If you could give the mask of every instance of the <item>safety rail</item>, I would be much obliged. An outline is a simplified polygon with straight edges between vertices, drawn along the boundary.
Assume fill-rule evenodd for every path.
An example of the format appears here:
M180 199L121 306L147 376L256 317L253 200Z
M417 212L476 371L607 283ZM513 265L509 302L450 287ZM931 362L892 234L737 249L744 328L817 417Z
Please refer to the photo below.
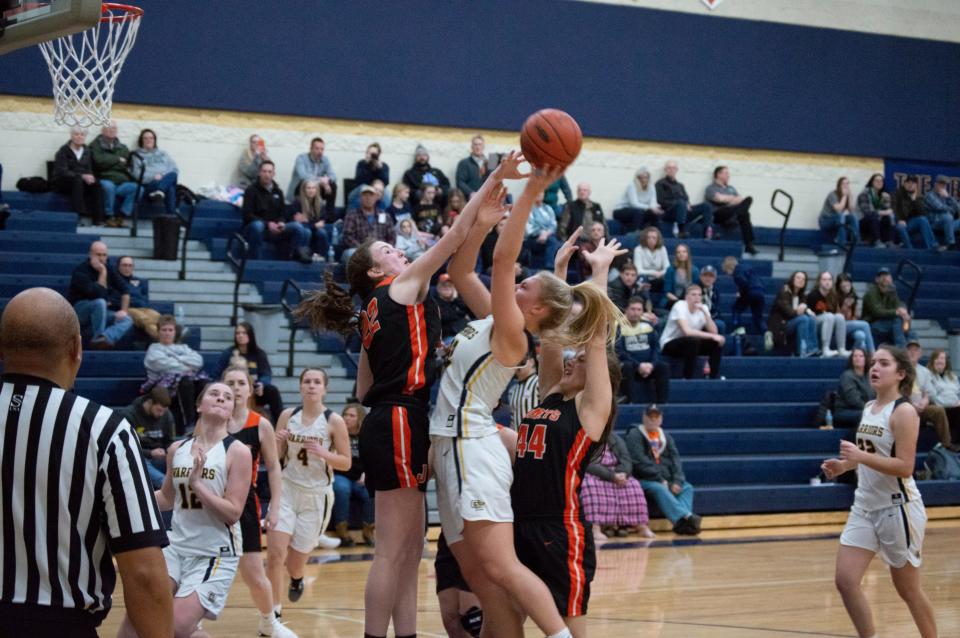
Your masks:
M792 196L784 190L778 188L773 191L771 198L770 205L773 210L784 218L782 227L780 232L779 245L778 261L784 261L785 247L785 234L794 205L794 200ZM786 197L789 203L786 210L782 210L777 204L778 194Z
M914 262L908 259L901 259L898 263L894 275L895 282L903 284L910 291L906 303L907 310L912 313L917 293L918 293L923 276L923 269ZM906 269L910 269L914 272L915 276L912 280L901 274Z
M243 279L248 258L249 247L248 243L238 231L232 235L228 240L226 248L226 259L236 268L236 277L234 286L231 317L230 326L237 326L239 299L239 290ZM235 255L233 250L235 243L238 247L240 255Z
M146 166L141 155L137 151L130 152L130 158L137 158L141 160L140 167L139 176L136 176L136 186L134 201L135 202L131 220L130 236L136 238L138 234L138 230L139 212L141 200L141 195L143 191L143 181L146 169Z
M299 326L293 314L296 308L303 299L303 290L295 280L288 279L283 282L280 293L280 302L290 321L290 331L288 347L288 361L286 371L286 376L293 377L294 373L295 338ZM287 293L292 288L296 295L296 303L292 304L287 300Z
M180 280L186 280L187 256L187 246L193 223L196 210L196 199L178 188L176 214L185 228L183 235L181 247L181 265L178 276ZM185 216L181 211L180 203L186 203L188 207L188 212Z

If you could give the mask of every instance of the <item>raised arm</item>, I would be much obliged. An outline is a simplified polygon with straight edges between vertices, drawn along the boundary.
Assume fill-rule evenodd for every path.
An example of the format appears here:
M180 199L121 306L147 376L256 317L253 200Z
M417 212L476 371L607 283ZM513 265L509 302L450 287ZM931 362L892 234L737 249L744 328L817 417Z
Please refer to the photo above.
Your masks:
M579 251L579 246L577 242L583 230L583 226L578 226L568 239L559 248L555 257L555 262L554 275L566 282L569 263L573 255Z
M612 409L612 394L607 357L606 338L602 335L598 335L588 343L585 349L586 361L586 381L583 391L577 396L577 411L581 426L593 442L601 439Z

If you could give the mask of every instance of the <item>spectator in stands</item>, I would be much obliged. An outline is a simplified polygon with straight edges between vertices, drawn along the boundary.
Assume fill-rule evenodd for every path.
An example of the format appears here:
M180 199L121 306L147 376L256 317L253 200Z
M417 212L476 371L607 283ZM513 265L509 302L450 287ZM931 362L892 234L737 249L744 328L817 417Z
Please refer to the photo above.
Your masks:
M553 209L544 203L544 193L540 192L537 196L525 228L524 252L531 256L535 254L544 254L544 268L551 271L554 267L555 256L561 244L557 237L557 219Z
M720 295L716 286L717 276L717 270L711 265L707 264L703 268L699 270L699 278L693 283L699 283L703 291L702 298L703 303L717 327L718 334L726 335L726 324L720 317Z
M397 230L395 247L403 252L406 256L408 260L413 261L424 253L428 249L428 244L414 224L412 219L406 218L401 221L397 226Z
M932 228L943 233L945 242L949 249L956 249L956 234L960 229L960 219L956 219L960 214L960 203L947 191L950 179L940 174L936 179L933 189L927 192L923 200L923 207L930 221Z
M782 348L789 347L793 341L793 348L797 356L804 357L819 356L816 322L814 312L807 304L805 291L807 280L806 274L801 271L795 271L780 290L770 310L768 321L768 335L765 335L765 347L770 350L773 343Z
M169 154L158 148L158 142L156 134L152 129L143 129L138 137L136 153L132 155L132 168L131 172L135 179L140 179L142 174L143 190L143 195L152 200L163 200L167 214L173 215L176 211L176 191L178 179L178 169L176 164Z
M714 206L713 219L716 223L725 226L736 222L740 229L745 251L753 256L758 253L753 245L754 235L749 209L752 204L752 197L746 197L740 196L735 188L729 184L730 171L728 167L720 165L715 168L713 174L713 181L707 188L705 194L705 200Z
M692 512L694 488L685 478L679 453L673 438L662 429L663 415L658 405L652 404L645 409L642 425L631 428L626 434L626 444L632 464L633 475L639 480L647 498L655 501L662 512L672 522L674 533L684 535L699 535L702 518Z
M591 186L584 182L577 185L577 199L566 203L561 214L558 224L557 237L563 242L579 227L588 228L594 222L601 223L604 227L604 236L607 236L606 221L600 204L590 199Z
M252 325L246 321L238 323L235 329L235 337L233 346L226 348L221 354L217 363L216 378L220 378L225 370L231 366L241 366L246 368L254 382L253 389L253 395L257 406L269 408L272 421L276 421L283 409L283 405L280 391L272 382L272 370L267 353L258 346L255 333Z
M917 411L922 425L928 425L933 427L942 445L950 449L954 449L950 424L946 409L942 405L938 405L932 402L930 392L933 372L927 367L921 365L922 347L918 341L912 339L907 345L907 353L917 372L910 398L911 403Z
M634 256L633 260L638 269L639 275L643 278L644 282L649 284L653 292L659 292L664 290L664 277L670 264L667 250L663 243L662 235L659 229L655 227L648 227L642 231L640 242L634 250Z
M277 254L280 259L296 258L307 263L311 262L311 253L308 247L311 241L311 230L297 221L284 222L285 212L283 193L274 180L275 166L271 160L263 160L261 164L257 181L246 189L242 208L244 225L243 233L249 247L248 255L252 259L261 259L263 255L263 241L278 245Z
M399 223L406 219L412 219L412 209L410 203L411 188L404 183L400 182L394 186L390 204L385 211L390 215L394 223Z
M919 232L923 240L925 249L945 250L936 242L930 222L924 212L921 200L919 196L917 179L915 175L908 175L897 189L892 198L892 205L896 222L896 229L903 247L909 249L913 248L910 234Z
M624 232L630 232L649 225L657 225L660 218L664 215L664 211L657 202L656 189L650 182L650 174L646 167L641 167L636 172L634 178L628 185L620 201L613 212L613 217L621 223Z
M870 357L863 349L855 347L848 358L848 365L840 377L838 390L834 407L834 423L840 427L857 427L860 422L866 402L876 398L876 394L870 384L868 374L871 364Z
M493 262L493 255L496 243L500 233L505 226L509 215L505 215L487 235L484 240L481 246L479 258L480 273L490 274ZM519 261L523 261L522 254Z
M94 174L91 152L86 144L86 131L78 126L70 129L70 140L59 149L55 156L51 184L52 190L69 196L73 210L82 217L90 217L92 224L98 226L104 224L104 211L103 192Z
M683 360L683 377L688 380L694 377L698 355L708 355L711 379L719 379L722 353L725 337L719 334L717 327L702 301L702 288L697 284L691 284L686 290L683 302L675 303L672 307L662 334L660 341L663 354Z
M929 399L931 403L944 409L948 419L949 427L946 432L948 441L943 445L954 451L960 450L960 446L952 444L952 430L960 429L960 381L951 368L949 357L946 352L940 349L935 349L930 356L927 367L930 373L928 384ZM943 443L944 436L940 436Z
M362 536L366 545L374 546L374 500L365 485L365 474L359 453L359 435L367 412L360 403L349 403L342 409L342 416L349 436L352 455L352 462L348 471L335 470L333 488L335 497L332 512L332 520L335 530L335 535L340 539L342 547L352 547L355 542L349 531L349 518L351 501L356 498L362 502Z
M444 203L450 188L450 181L440 169L432 167L429 162L429 154L427 150L422 144L418 144L416 148L413 166L404 173L403 181L410 189L410 198L417 201L420 197L420 190L427 175L431 176L428 182L433 184L438 190L437 200Z
M890 241L894 218L890 196L885 192L883 174L873 174L858 197L857 204L862 216L860 223L861 227L861 234L867 243L871 243L876 247L883 247Z
M149 477L154 489L159 489L164 480L167 466L167 449L172 443L176 435L174 418L170 411L171 399L169 392L163 386L154 386L149 393L135 399L132 403L117 412L131 424L138 435L141 451Z
M883 344L891 342L898 347L904 347L907 342L910 322L910 315L906 307L899 299L889 268L881 267L876 272L874 284L869 287L863 299L862 318L870 324L875 343Z
M109 295L110 305L116 307L122 307L123 303L122 297L123 293L129 295L129 301L126 310L135 327L142 329L153 341L158 339L157 324L160 314L157 310L149 307L149 283L147 279L138 277L134 274L134 258L125 254L117 260L117 272L119 276L125 283L125 293L111 289Z
M765 303L765 287L762 279L748 266L740 263L735 256L726 256L721 264L721 268L724 273L732 277L737 291L733 309L735 326L743 325L740 317L743 312L750 308L752 319L751 334L759 334L763 332L762 316Z
M147 380L141 387L141 392L147 393L157 386L164 387L175 401L174 414L177 421L177 434L181 435L189 431L196 417L195 399L201 392L209 377L203 372L203 359L201 355L185 344L175 342L178 327L175 318L170 315L161 315L158 324L159 340L148 347L144 360Z
M328 233L332 230L327 227L326 211L324 203L320 195L321 189L318 181L311 179L304 182L301 188L295 204L295 212L292 217L293 222L300 224L309 234L309 248L313 261L325 261L329 258L330 240Z
M67 297L76 311L81 328L89 327L92 334L91 347L98 349L110 349L133 328L133 321L127 312L130 297L126 289L126 283L119 274L108 266L108 249L106 244L100 241L95 241L90 246L87 259L73 270ZM120 301L118 306L116 302L110 304L111 294Z
M420 198L412 204L413 216L420 231L437 235L441 228L440 217L441 209L439 203L436 198L437 194L437 187L429 182L429 178L426 178L420 189Z
M381 147L377 141L367 146L364 158L358 161L355 170L355 179L358 186L363 184L372 185L374 180L380 180L385 187L390 183L390 176L389 165L382 161L380 158L382 151Z
M621 392L629 403L644 403L648 402L665 403L669 401L670 370L668 365L660 359L659 337L655 328L656 316L647 311L645 300L639 297L633 297L629 302L625 311L626 325L621 325L615 344L615 350L621 365Z
M130 155L129 148L117 139L117 124L112 119L108 125L103 127L100 134L90 146L90 150L94 173L98 179L103 192L104 208L107 219L105 225L115 227L126 227L123 218L131 216L135 201L137 185L131 178L129 171ZM119 215L114 215L115 203L118 196L122 199Z
M593 252L605 238L606 234L606 225L600 222L594 222L586 227L586 237L581 237L578 242L578 251L574 254L574 258L578 264L581 280L588 280L591 276L591 267L587 260L582 258L583 255ZM611 268L618 270L626 258L615 258Z
M859 318L858 303L858 298L853 286L852 277L847 273L842 273L837 276L835 288L838 297L839 311L844 315L848 340L852 337L854 346L865 350L871 357L875 349L872 333L869 323Z
M544 192L544 202L553 209L558 218L562 210L559 204L559 193L562 192L565 198L565 204L573 200L573 195L568 182L565 176L561 176L561 178L549 186Z
M806 298L806 302L816 315L815 320L819 331L822 356L829 357L847 357L851 354L846 348L846 319L840 310L839 299L834 289L834 283L832 274L826 270L818 274L817 285ZM831 343L835 344L836 348L831 348Z
M456 186L463 192L467 199L471 198L484 182L488 174L487 160L485 154L485 141L482 135L477 134L471 140L470 155L458 162L456 170Z
M617 434L611 433L601 452L587 468L582 482L580 497L585 519L592 524L594 540L605 540L612 536L623 537L636 530L643 538L654 538L655 534L650 530L647 504L640 482L632 476L632 464L625 441Z
M287 201L295 201L302 183L309 179L315 179L320 183L321 195L327 208L328 219L335 216L334 204L337 191L336 175L329 159L324 153L325 149L325 141L320 137L315 137L311 140L309 152L298 155L295 164L286 195Z
M661 304L664 308L668 309L682 297L688 286L699 281L699 269L693 264L689 248L686 244L681 243L676 246L674 258L664 274L664 295L661 300Z
M644 290L650 286L640 282L637 269L632 261L626 261L619 269L618 276L609 283L607 288L608 296L621 311L625 311L630 300L637 297L643 300L645 312L650 310L650 301ZM656 314L649 312L654 324L656 323Z
M446 205L443 209L439 219L440 228L437 234L442 237L450 228L458 215L459 215L466 203L466 198L460 190L455 188L450 191Z
M441 324L441 337L446 345L473 319L468 308L461 298L454 284L447 273L440 273L433 296L439 309Z
M673 160L668 160L664 168L665 176L656 182L655 186L658 205L663 209L664 213L661 220L668 223L676 223L678 231L677 235L682 238L688 237L685 231L687 221L694 221L697 217L702 217L705 231L713 225L713 206L707 202L692 206L684 185L677 180L677 174L679 170L678 163Z
M342 246L344 250L341 262L346 263L357 247L369 239L374 239L394 245L396 240L396 232L387 214L383 212L377 213L375 206L377 192L372 186L364 185L361 189L361 199L360 208L351 210L346 214L343 224Z
M839 178L835 190L830 192L825 200L819 216L819 226L822 231L827 232L836 231L834 241L843 246L847 245L849 235L855 245L859 242L859 226L854 199L850 191L849 179L845 176Z
M237 167L236 174L236 184L238 188L245 189L255 182L258 178L260 165L265 160L270 160L263 138L257 134L254 134L249 137L248 146L241 154Z

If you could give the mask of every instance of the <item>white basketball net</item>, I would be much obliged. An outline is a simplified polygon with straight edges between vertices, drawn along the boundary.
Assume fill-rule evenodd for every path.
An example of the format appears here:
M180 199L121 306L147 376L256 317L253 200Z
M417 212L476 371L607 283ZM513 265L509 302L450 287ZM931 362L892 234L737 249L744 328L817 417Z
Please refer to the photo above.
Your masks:
M108 125L111 118L113 92L121 68L135 41L142 14L140 9L123 5L103 3L101 20L91 29L45 42L39 46L50 71L53 87L55 121L60 125L87 127Z

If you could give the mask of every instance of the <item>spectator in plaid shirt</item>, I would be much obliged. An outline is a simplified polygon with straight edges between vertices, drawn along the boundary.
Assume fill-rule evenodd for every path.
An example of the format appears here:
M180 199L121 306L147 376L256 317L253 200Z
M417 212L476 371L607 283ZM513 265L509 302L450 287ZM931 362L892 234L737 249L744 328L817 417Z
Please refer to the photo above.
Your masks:
M349 211L344 218L343 226L342 245L344 249L341 262L345 263L359 246L369 239L382 241L393 246L396 238L396 233L389 216L384 212L377 211L376 204L378 194L372 186L366 185L361 187L360 202L360 208Z

